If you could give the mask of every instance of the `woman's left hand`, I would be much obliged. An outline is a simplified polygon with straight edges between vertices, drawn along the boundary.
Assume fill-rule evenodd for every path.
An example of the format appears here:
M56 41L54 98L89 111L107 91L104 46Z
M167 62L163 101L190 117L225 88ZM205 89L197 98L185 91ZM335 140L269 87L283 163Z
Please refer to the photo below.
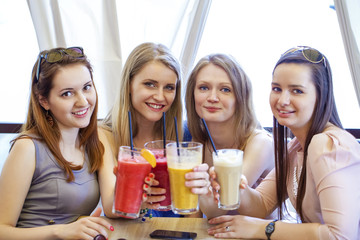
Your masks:
M261 239L265 237L265 226L267 225L268 221L262 219L256 218L240 215L225 215L217 217L208 220L209 224L218 224L208 229L208 234L213 236L217 238L243 238L248 239L259 238Z
M201 195L206 194L209 192L209 188L210 184L208 171L209 167L208 164L205 163L200 165L193 168L193 171L185 174L185 177L187 181L185 182L185 186L191 188L192 193Z
M151 173L144 179L145 183L143 186L144 193L143 194L143 201L142 208L155 209L159 208L160 207L160 203L158 203L166 199L165 195L166 189L157 187L154 187L160 184L159 183L155 178L155 174Z

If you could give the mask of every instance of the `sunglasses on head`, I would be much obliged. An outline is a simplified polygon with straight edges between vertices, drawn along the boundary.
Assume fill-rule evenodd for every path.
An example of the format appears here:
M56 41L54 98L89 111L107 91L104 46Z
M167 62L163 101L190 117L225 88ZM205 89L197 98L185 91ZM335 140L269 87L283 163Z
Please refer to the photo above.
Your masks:
M84 57L83 48L79 47L72 47L64 49L53 50L49 52L44 55L43 54L39 55L38 64L37 68L36 75L34 82L36 83L40 80L39 79L41 68L41 63L42 59L46 59L44 60L49 63L54 63L59 61L63 58L64 54L68 55L75 58L80 58Z
M319 63L323 61L324 64L326 68L326 65L325 58L323 54L317 50L313 48L305 46L297 46L299 47L292 48L288 50L284 53L283 52L282 57L292 53L294 53L298 51L301 51L304 58L308 61L312 63Z

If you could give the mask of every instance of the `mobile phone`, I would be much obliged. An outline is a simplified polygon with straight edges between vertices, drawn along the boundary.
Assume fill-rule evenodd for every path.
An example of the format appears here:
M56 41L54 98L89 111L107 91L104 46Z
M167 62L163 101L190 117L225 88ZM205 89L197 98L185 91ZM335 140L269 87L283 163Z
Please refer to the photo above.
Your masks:
M156 238L165 239L163 238L170 239L194 239L197 237L197 233L193 232L172 231L170 231L172 230L156 230L151 233L150 232L150 237L152 238Z

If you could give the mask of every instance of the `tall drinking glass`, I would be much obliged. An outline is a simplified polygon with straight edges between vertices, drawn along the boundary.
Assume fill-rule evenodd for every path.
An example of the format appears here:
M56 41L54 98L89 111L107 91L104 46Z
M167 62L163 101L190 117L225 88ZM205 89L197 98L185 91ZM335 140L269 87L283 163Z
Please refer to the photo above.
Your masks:
M152 141L145 143L144 148L145 148L149 150L155 155L156 161L156 167L152 169L152 171L155 175L155 179L160 182L159 183L158 187L166 189L165 198L166 199L160 202L160 206L157 210L162 211L166 211L171 210L171 202L170 187L168 169L167 165L166 150L164 147L164 141L162 140L155 140L157 141ZM173 141L167 140L166 140L165 144L172 142Z
M118 157L118 162L114 202L113 207L113 211L116 215L121 216L127 218L138 218L142 201L143 187L145 177L151 172L151 166L141 155L141 149L135 149L131 150L131 148L127 146L121 146Z
M177 142L166 144L166 152L167 156L168 170L170 178L171 198L171 204L173 212L179 214L191 214L197 212L199 208L198 205L198 195L191 192L191 188L185 187L185 174L192 171L193 167L200 165L202 162L202 152L203 146L201 143L193 142L180 142L177 148Z
M239 187L241 179L243 158L243 151L236 149L222 149L217 151L217 156L214 151L212 155L216 176L217 174L217 180L220 185L220 197L218 207L225 210L230 210L237 209L240 205Z

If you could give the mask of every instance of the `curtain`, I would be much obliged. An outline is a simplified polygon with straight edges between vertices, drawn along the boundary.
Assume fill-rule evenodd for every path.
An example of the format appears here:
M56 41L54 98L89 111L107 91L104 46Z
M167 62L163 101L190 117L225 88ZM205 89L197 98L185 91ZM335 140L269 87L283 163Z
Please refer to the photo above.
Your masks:
M211 5L212 0L200 0L195 2L193 8L192 13L190 17L189 25L186 33L180 57L180 61L182 62L183 68L184 78L186 81L189 74L195 59L201 39L206 22L207 18Z
M334 0L336 12L337 14L340 27L344 44L349 66L353 81L354 87L357 96L359 107L360 105L360 51L359 53L360 47L360 0Z
M27 0L37 37L40 50L48 49L56 47L64 47L79 46L83 47L85 52L94 68L94 80L97 90L99 98L99 110L98 117L103 119L111 108L115 98L117 86L119 82L122 64L120 42L119 31L116 8L116 0L110 0L103 1L91 0Z

